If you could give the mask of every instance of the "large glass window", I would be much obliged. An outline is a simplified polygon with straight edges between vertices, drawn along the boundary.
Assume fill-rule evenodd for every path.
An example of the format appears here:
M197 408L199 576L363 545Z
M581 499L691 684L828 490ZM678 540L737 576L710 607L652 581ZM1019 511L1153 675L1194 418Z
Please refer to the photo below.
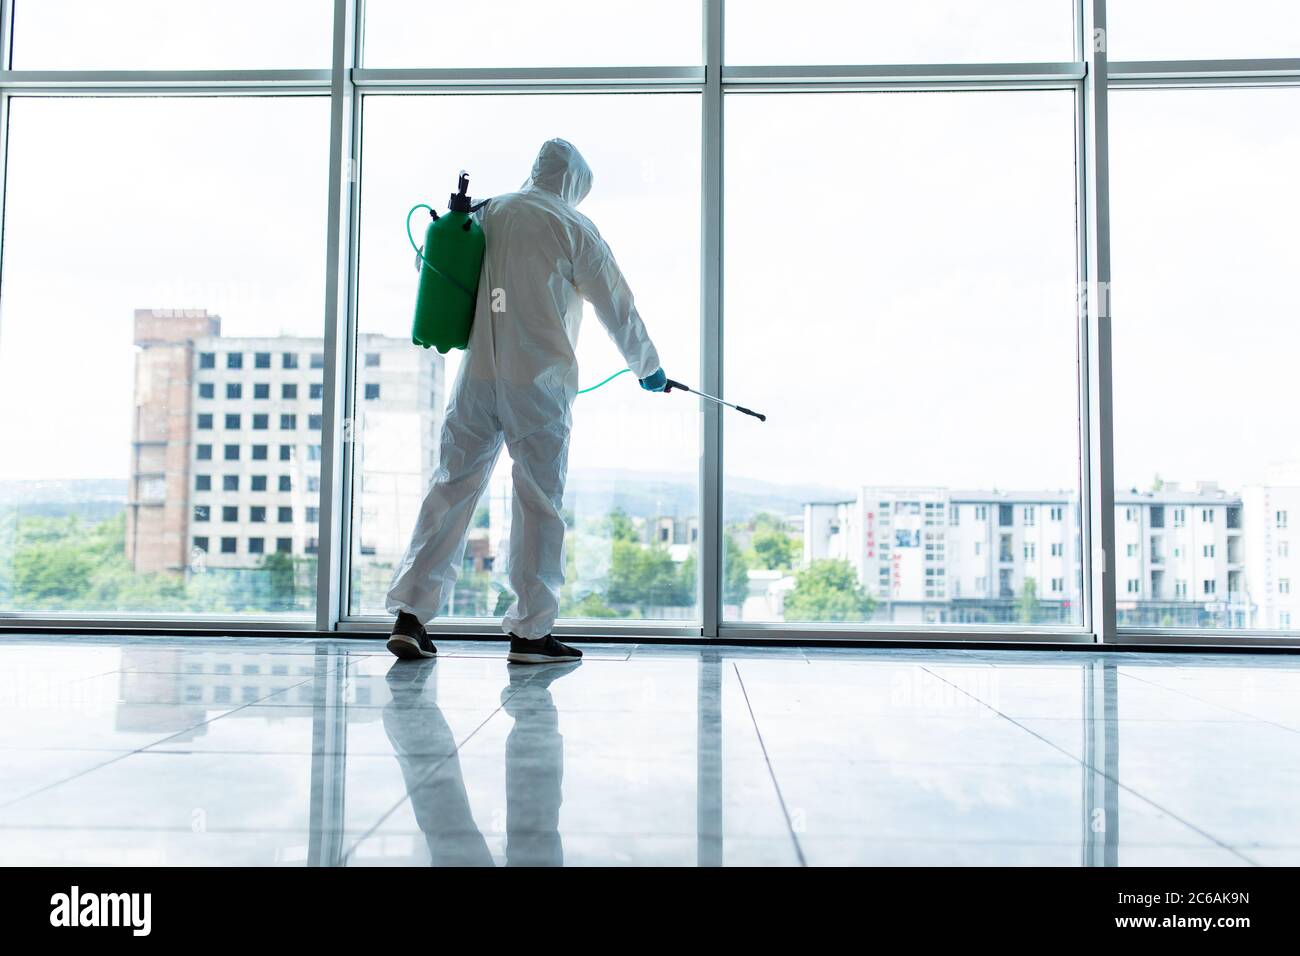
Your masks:
M0 610L31 612L307 613L315 607L316 522L307 520L308 478L319 465L308 461L309 435L249 429L254 413L268 413L276 403L256 400L252 386L288 376L307 382L309 373L258 368L254 356L264 351L308 353L321 347L328 110L327 98L35 98L15 98L10 106L0 352ZM281 505L292 510L292 520L274 525L288 548L269 549L255 509ZM288 492L261 492L257 479L272 475L289 479ZM267 441L279 442L290 454L268 461Z
M743 622L1001 623L1078 624L1081 598L1073 95L1066 91L1023 92L752 94L729 96L726 105L725 383L728 398L769 414L765 425L733 414L725 418L723 603L727 620Z
M406 212L419 201L444 210L460 169L468 170L476 199L513 191L526 179L539 146L552 135L567 138L581 150L594 171L594 187L581 206L610 244L669 374L690 382L699 370L699 97L695 94L662 95L454 96L368 96L364 101L358 355L380 354L377 365L359 361L354 452L351 612L381 614L392 569L406 548L425 489L436 467L442 414L462 354L420 350L409 341L417 276L405 230ZM570 530L562 613L565 618L697 620L699 404L683 395L649 395L628 375L576 401L565 507ZM451 617L490 618L511 601L506 576L510 510L509 462L505 452L470 530L463 570L447 610ZM578 349L581 386L593 385L625 364L588 306ZM373 398L364 398L371 383L382 386Z
M13 69L35 70L329 69L333 0L179 0L14 0Z
M1107 52L1112 60L1165 60L1290 57L1300 56L1300 5L1293 0L1234 0L1230 4L1219 0L1107 0Z
M1074 29L1071 0L876 0L804 0L796 5L782 0L734 0L726 5L725 61L732 65L959 63L1062 61L1073 59Z
M560 0L543 4L532 0L476 0L471 4L448 0L366 0L364 65L368 67L413 68L641 66L666 66L702 64L701 0L657 0L653 3L612 3L607 0Z
M1294 228L1300 209L1294 174L1300 160L1300 89L1289 88L1118 90L1111 94L1111 151L1116 495L1119 578L1133 585L1120 593L1119 622L1137 627L1300 628L1300 604L1288 581L1300 578L1289 516L1300 513L1300 435L1295 426L1294 362L1300 346L1295 316L1295 265L1300 259L1300 240Z

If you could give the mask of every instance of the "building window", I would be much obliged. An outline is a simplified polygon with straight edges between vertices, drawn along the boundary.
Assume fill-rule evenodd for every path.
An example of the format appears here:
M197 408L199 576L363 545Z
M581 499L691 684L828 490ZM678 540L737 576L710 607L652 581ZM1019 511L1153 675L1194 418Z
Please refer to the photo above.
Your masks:
M257 369L271 369L271 353L260 352L254 354L254 367Z
M240 399L242 396L242 385L239 383L226 383L226 399Z
M253 396L255 400L268 400L270 396L270 386L266 383L255 383L253 387L254 391Z
M1187 598L1188 582L1185 580L1177 580L1175 583L1175 598Z
M1291 625L1291 613L1284 611L1279 613L1278 623L1280 629L1290 629Z
M210 519L210 507L203 505L193 507L193 520L196 522L208 522Z
M199 460L212 460L212 445L208 444L200 444L196 446L196 458Z
M1277 554L1279 558L1284 558L1289 556L1289 544L1287 540L1278 541L1277 548Z
M199 399L213 399L215 396L215 387L213 383L200 383L198 389Z
M1006 527L1011 526L1014 520L1013 511L1013 506L1006 504L998 505L998 520L999 526Z
M260 537L250 537L248 540L248 550L250 554L260 554L264 553L264 539Z
M315 524L319 521L319 507L306 507L306 522Z
M236 444L229 444L224 446L224 459L228 461L235 461L240 459L240 447Z
M316 554L318 551L318 539L314 537L311 537L306 540L304 551L308 554Z
M1164 506L1158 505L1151 505L1148 510L1149 520L1151 528L1164 528Z
M199 369L215 369L216 365L216 358L215 353L209 352L199 353Z
M252 459L258 461L264 461L268 459L268 446L264 444L251 445Z
M200 430L211 430L213 427L213 415L209 413L200 413L197 417L197 428Z
M1127 584L1127 593L1132 594L1136 594L1140 593L1140 579L1128 579Z
M1058 594L1063 592L1063 588L1064 578L1051 578L1051 591Z
M293 383L282 383L282 400L297 400L297 384Z
M1036 510L1034 506L1024 506L1022 514L1023 524L1028 527L1034 527L1036 518Z
M958 505L954 504L949 507L949 524L952 526L959 526L960 522L960 509Z
M266 430L269 426L269 415L262 413L252 415L252 426L254 430Z
M321 445L308 445L308 460L313 462L321 460Z
M311 369L324 369L324 353L314 352L310 356L310 360L309 364Z
M293 458L293 445L281 445L279 449L279 459L282 461L291 461Z
M211 476L204 474L195 475L195 491L211 491Z
M1063 556L1063 543L1057 542L1051 544L1050 551L1052 557L1059 557Z
M1203 593L1206 595L1212 595L1216 593L1216 581L1212 579L1207 579L1203 581Z
M236 413L227 413L224 418L224 427L228 430L239 430L241 427L241 416Z
M323 424L323 415L319 414L310 414L308 421L308 429L314 431L321 431Z
M288 506L279 506L277 512L277 518L280 523L290 523L293 519L292 508Z
M249 520L253 523L265 523L266 519L266 508L263 506L251 506Z
M222 522L238 522L238 510L237 506L232 506L228 505L222 507Z
M1291 592L1291 583L1289 578L1278 578L1278 593L1284 595L1289 595Z
M222 490L229 492L239 490L239 476L234 474L223 475L222 482Z
M1184 527L1186 523L1186 511L1182 508L1176 508L1173 512L1173 526L1176 528Z
M1279 529L1286 529L1288 526L1288 512L1285 510L1278 510L1275 515L1275 527Z
M1129 522L1133 522L1137 520L1137 508L1127 507L1124 512L1125 521Z
M309 398L313 400L320 400L323 396L323 383L311 383L309 386Z
M365 383L364 396L366 400L376 400L380 398L380 383Z
M267 489L267 475L255 475L251 477L251 490L255 492L265 492Z
M1053 506L1050 510L1050 519L1054 522L1059 522L1063 520L1063 507L1059 506Z
M287 369L298 369L298 354L290 352L286 352L282 354L282 368Z
M1138 546L1134 543L1129 543L1126 547L1126 555L1129 557L1136 557L1138 553Z
M315 493L319 492L320 488L320 478L316 475L307 475L307 488L308 492Z
M380 353L366 353L364 361L367 368L376 368L380 366Z
M226 554L234 554L237 550L237 539L233 537L223 537L221 540L221 553Z
M1213 509L1202 509L1201 514L1201 519L1203 523L1214 523L1214 513Z
M292 430L296 429L296 415L294 414L285 413L280 415L280 430Z
M236 352L227 353L227 368L233 370L242 369L242 353Z
M1028 543L1024 545L1024 557L1026 561L1031 561L1036 559L1036 545L1033 543Z
M1215 556L1215 545L1211 544L1203 545L1203 557L1212 558Z
M276 549L277 553L291 553L292 549L292 538L280 537L276 539Z
M292 486L291 477L288 475L280 475L278 478L278 490L282 492L288 492L292 490Z
M193 549L206 553L209 546L209 537L197 536L192 539L192 545Z

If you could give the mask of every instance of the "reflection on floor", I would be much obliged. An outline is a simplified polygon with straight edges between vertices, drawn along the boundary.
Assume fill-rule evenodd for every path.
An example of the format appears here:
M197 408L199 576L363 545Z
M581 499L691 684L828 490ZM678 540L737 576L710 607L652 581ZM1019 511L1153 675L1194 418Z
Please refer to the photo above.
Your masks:
M945 650L723 648L589 644L582 664L527 668L504 662L505 644L442 641L436 662L396 663L376 640L20 637L0 639L0 864L486 865L767 865L830 864L1264 865L1300 863L1300 658L1290 656Z

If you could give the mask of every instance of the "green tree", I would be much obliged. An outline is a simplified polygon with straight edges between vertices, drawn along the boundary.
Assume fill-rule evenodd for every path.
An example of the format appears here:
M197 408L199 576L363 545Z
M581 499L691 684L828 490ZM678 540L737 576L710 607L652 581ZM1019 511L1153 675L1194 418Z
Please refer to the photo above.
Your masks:
M790 621L833 622L867 621L875 607L875 601L858 582L855 570L848 561L840 559L815 560L808 568L799 571L796 576L796 586L785 600L785 620Z
M748 595L748 581L749 559L729 531L724 538L724 563L723 604L734 606L742 606Z
M1040 611L1040 606L1037 596L1037 589L1036 580L1032 577L1025 577L1022 590L1016 601L1017 620L1021 623L1027 624L1034 623L1039 619Z
M757 566L771 570L782 570L791 568L795 562L799 546L795 538L782 530L765 530L755 532L751 540L751 549L755 557Z

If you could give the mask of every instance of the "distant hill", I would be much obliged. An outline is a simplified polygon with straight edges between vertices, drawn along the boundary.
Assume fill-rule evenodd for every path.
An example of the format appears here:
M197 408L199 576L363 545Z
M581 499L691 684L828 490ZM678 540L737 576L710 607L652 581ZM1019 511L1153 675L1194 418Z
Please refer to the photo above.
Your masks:
M26 515L58 517L73 514L93 520L100 520L114 516L122 511L126 501L127 483L126 479L88 479L72 480L0 481L0 511L14 511Z
M685 518L699 514L697 479L695 474L614 469L576 469L570 473L564 505L582 514L602 514L619 509L637 517L671 516ZM14 510L26 515L59 516L73 514L97 520L113 516L124 508L128 482L122 478L77 480L0 481L0 510ZM726 521L744 521L763 511L787 515L799 515L805 502L820 500L848 500L854 496L848 490L814 485L786 485L745 478L729 477L726 481Z
M687 517L699 514L697 477L691 473L649 472L618 469L581 469L570 472L564 505L585 514L607 512L620 509L631 515L650 517L661 516ZM855 496L846 490L814 485L785 485L745 478L727 477L725 488L725 521L744 521L763 511L787 515L800 514L805 502L820 500L847 500Z

